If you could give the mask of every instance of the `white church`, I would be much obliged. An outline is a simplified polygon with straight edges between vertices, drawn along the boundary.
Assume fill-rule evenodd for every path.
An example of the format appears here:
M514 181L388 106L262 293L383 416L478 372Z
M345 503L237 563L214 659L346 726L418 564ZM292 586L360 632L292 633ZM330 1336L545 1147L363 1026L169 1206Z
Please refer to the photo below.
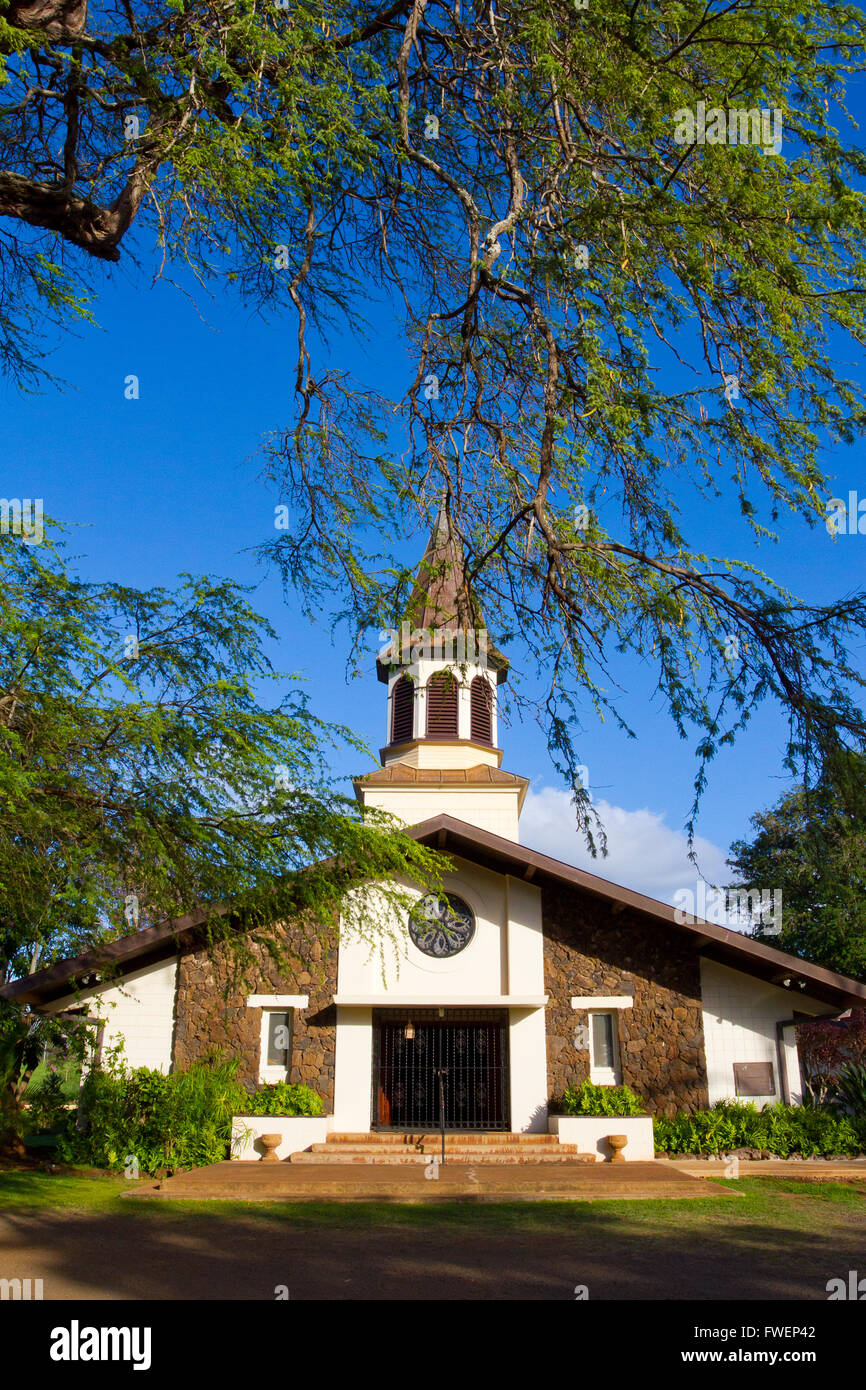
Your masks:
M283 1079L304 1082L321 1096L326 1113L316 1132L331 1136L447 1132L509 1136L555 1134L562 1092L587 1078L601 1085L627 1084L650 1114L702 1109L722 1098L799 1102L802 1086L794 1028L801 1019L837 1016L866 1002L864 985L716 924L677 913L672 907L521 845L519 824L529 779L503 767L497 706L509 663L490 643L443 506L421 563L405 622L378 658L386 732L379 768L354 782L360 803L395 813L417 839L450 859L443 895L422 896L393 926L399 949L383 973L380 957L346 931L328 947L319 941L291 978L276 978L264 967L254 993L225 996L221 960L206 950L199 914L160 924L6 986L2 993L48 1012L87 1008L104 1047L120 1038L130 1067L183 1068L217 1047L238 1057L246 1085Z

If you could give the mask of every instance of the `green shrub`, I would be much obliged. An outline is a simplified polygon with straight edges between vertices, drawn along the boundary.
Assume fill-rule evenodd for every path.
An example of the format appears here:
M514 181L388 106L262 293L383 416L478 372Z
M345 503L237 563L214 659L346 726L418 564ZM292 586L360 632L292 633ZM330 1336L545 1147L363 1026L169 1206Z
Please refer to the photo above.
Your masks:
M728 1101L716 1103L711 1109L690 1114L683 1112L672 1118L659 1116L654 1119L654 1138L656 1151L677 1154L719 1154L742 1148L766 1149L781 1158L797 1155L804 1157L856 1156L866 1148L866 1122L838 1114L826 1107L776 1105L766 1105L760 1112L753 1102Z
M584 1080L579 1087L569 1086L564 1093L562 1102L564 1115L610 1116L629 1116L645 1114L645 1108L637 1096L626 1086L603 1086Z
M66 1093L62 1076L56 1071L48 1071L37 1086L30 1085L26 1093L28 1108L26 1119L26 1127L29 1133L47 1132L55 1132L63 1126L66 1118Z
M252 1116L320 1116L323 1112L323 1104L320 1097L306 1085L280 1082L274 1084L260 1086L254 1094L247 1102L246 1108L242 1113Z
M252 1096L237 1079L238 1061L215 1058L169 1074L145 1068L127 1071L113 1058L102 1068L91 1071L84 1081L79 1104L80 1125L69 1115L61 1143L61 1153L66 1161L82 1162L105 1168L125 1168L134 1157L141 1173L201 1166L225 1160L229 1151L234 1114L313 1115L322 1113L322 1100L307 1087L285 1083L261 1088Z

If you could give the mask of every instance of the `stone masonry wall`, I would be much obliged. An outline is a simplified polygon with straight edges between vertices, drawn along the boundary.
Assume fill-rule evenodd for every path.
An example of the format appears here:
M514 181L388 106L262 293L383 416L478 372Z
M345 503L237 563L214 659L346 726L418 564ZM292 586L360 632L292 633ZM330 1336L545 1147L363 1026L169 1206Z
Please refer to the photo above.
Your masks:
M300 960L293 974L280 975L264 953L256 949L261 973L251 986L232 987L227 995L223 992L230 975L227 947L220 943L210 954L201 942L183 948L178 965L173 1064L185 1068L215 1049L241 1060L239 1078L251 1091L258 1084L262 1010L245 1006L249 994L308 994L309 1007L295 1012L290 1082L307 1084L321 1096L327 1112L333 1111L336 1034L336 1009L332 1002L337 983L337 945L329 947L320 940L306 939L295 947Z
M572 996L633 995L633 1007L617 1011L622 1081L645 1101L648 1112L672 1115L678 1110L706 1109L708 1100L701 1004L699 956L686 937L667 927L649 922L627 908L615 915L603 900L545 885L542 898L545 935L545 976L549 1095L561 1098L565 1087L589 1078L589 1053L575 1046L575 1027L588 1022L587 1012L570 1008Z

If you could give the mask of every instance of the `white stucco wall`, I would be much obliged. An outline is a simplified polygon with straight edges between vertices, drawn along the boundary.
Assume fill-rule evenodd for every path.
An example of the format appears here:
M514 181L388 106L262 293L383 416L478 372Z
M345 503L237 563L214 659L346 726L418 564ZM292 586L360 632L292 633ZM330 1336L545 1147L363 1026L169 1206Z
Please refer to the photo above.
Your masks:
M415 768L436 770L465 769L479 765L499 767L502 759L501 752L494 747L473 742L428 742L421 741L416 746L394 754L384 753L384 765L404 764ZM440 806L439 810L448 809Z
M417 789L401 787L371 787L363 789L364 804L391 813L408 825L416 825L444 812L458 819L516 842L518 838L519 788L494 789L434 785Z
M776 1092L765 1097L754 1097L755 1104L781 1100L782 1092L778 1060L776 1023L790 1020L795 1012L822 1014L826 1012L826 1006L796 991L773 985L712 961L702 960L701 967L704 1034L710 1104L726 1099L736 1099L733 1064L737 1062L768 1062L772 1064ZM802 1086L792 1028L786 1034L785 1058L792 1103L800 1103Z
M334 1131L356 1133L369 1131L371 1124L373 1034L371 1007L351 1008L337 1007L334 1119L333 1126Z
M51 1012L87 1004L89 1015L105 1024L103 1051L119 1040L123 1042L125 1060L131 1068L144 1067L170 1071L174 1023L177 962L175 957L127 974L122 982L87 990L52 1003Z
M337 998L363 998L364 1005L338 1005L334 1129L356 1132L370 1129L373 1039L373 1007L399 1007L403 1001L441 1007L503 1007L508 1009L512 1129L545 1131L547 1127L547 1089L544 1008L539 1006L511 1006L508 999L544 999L543 944L540 889L520 879L495 873L467 861L456 859L454 872L443 877L444 887L464 899L475 911L476 933L469 945L456 956L440 961L425 955L414 946L404 925L400 922L400 951L382 958L366 944L343 935L340 942Z

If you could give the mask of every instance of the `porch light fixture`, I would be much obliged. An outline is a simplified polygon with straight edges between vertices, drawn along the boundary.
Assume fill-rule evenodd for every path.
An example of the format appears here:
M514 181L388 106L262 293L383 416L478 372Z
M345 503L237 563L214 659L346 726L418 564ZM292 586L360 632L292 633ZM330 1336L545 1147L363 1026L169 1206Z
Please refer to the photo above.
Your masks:
M406 1024L404 1030L404 1039L407 1041L412 1041L415 1037L415 1028L413 1023L410 1019Z

